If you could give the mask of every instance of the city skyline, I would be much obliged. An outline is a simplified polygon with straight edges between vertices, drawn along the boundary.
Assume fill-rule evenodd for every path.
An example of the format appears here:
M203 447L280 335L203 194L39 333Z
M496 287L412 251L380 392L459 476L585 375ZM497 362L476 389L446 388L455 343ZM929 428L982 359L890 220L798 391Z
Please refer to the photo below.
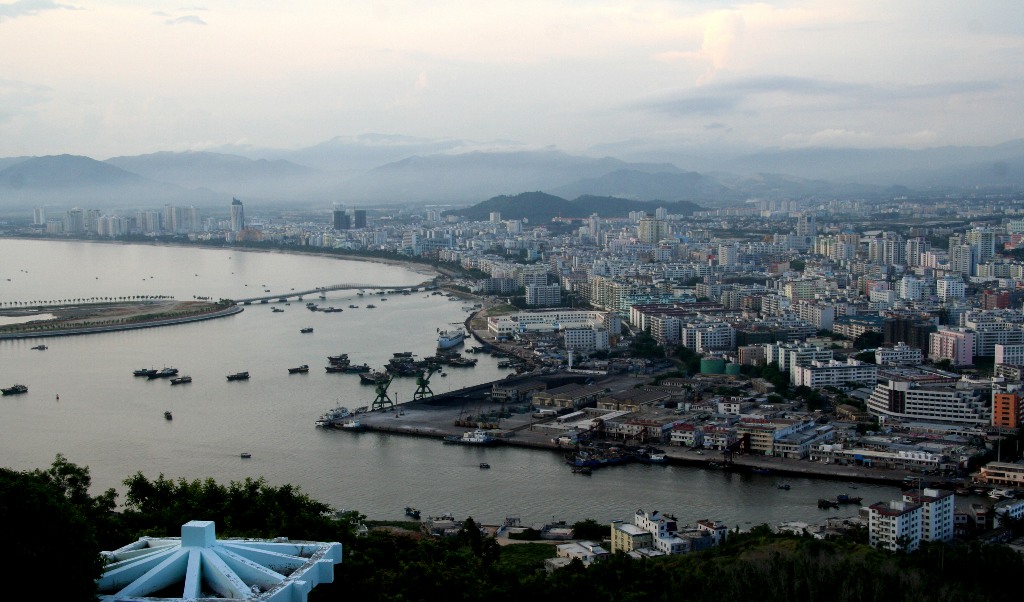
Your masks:
M111 0L84 6L48 0L21 0L0 4L0 99L0 157L70 153L102 158L162 151L211 150L245 147L295 149L337 136L354 137L371 132L459 142L447 152L555 147L569 152L654 157L696 149L725 150L822 147L921 148L951 145L992 145L1024 137L1017 111L1024 81L1024 29L1009 1L968 5L924 2L836 4L816 1L773 4L638 2L475 4L453 1L427 6L398 2L363 6L308 2L286 6L263 2L236 5L221 2L176 9ZM378 144L404 144L398 137L378 139Z

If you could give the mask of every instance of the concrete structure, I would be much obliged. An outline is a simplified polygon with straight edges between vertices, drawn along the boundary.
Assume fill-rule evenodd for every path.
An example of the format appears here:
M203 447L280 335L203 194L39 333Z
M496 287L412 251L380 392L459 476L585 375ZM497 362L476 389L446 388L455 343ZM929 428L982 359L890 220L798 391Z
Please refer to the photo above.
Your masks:
M875 547L879 547L892 551L903 550L909 552L917 549L920 545L921 535L922 509L921 505L903 501L892 501L873 504L869 508L869 544Z
M926 488L922 490L907 491L903 495L903 502L921 505L921 540L926 541L952 541L954 533L954 499L952 491Z
M242 203L238 198L233 198L231 205L230 227L232 232L238 233L245 229L245 225L244 208Z
M994 346L995 358L994 363L998 365L1003 364L1018 366L1024 366L1024 345L1011 345L997 344Z
M875 363L879 365L894 365L905 364L916 365L923 362L923 354L921 350L915 347L911 347L904 342L900 342L892 348L878 348L875 352Z
M584 540L579 542L560 544L556 546L557 553L557 558L561 558L568 559L570 562L575 559L581 561L584 566L588 566L594 561L603 557L608 556L609 552L598 544L593 542Z
M526 304L533 306L556 306L561 304L561 286L558 284L532 284L525 287L526 293Z
M885 379L876 385L867 401L868 411L884 422L892 419L978 425L988 425L990 418L990 401L987 395L982 396L982 389L966 385L924 385L908 379L894 377Z
M1013 384L1001 389L995 387L992 392L992 416L991 423L994 427L1006 429L1015 429L1021 426L1022 418L1024 414L1024 392L1022 392L1020 384Z
M954 329L944 328L929 334L929 358L933 361L949 360L954 365L971 365L973 361L974 349L974 332L967 329Z
M1024 487L1024 464L999 462L991 462L981 468L980 474L976 475L976 480L980 482L995 485L1002 485L1017 488Z
M342 547L340 543L298 542L272 540L216 539L214 522L193 520L182 526L180 538L144 538L112 552L103 552L107 562L101 578L97 580L99 599L105 601L184 600L201 601L227 598L271 602L304 602L312 588L321 583L331 583L334 578L334 565L342 562ZM170 591L181 591L180 596L170 597ZM148 597L158 592L159 598Z
M632 524L624 523L621 521L613 521L611 524L611 553L613 554L619 551L628 552L639 549L652 547L654 535L651 532Z
M849 357L845 362L834 360L826 362L816 361L807 366L795 366L790 373L792 383L797 386L807 386L813 388L819 388L827 386L841 387L849 383L859 383L870 386L876 383L878 375L878 365L866 363Z

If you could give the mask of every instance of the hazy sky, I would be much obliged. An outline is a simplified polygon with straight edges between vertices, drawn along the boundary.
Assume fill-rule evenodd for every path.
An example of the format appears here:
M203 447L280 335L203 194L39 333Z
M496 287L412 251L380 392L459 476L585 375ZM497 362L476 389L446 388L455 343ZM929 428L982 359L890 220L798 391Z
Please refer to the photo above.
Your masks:
M739 4L709 0L324 1L228 0L185 4L120 0L0 2L0 156L72 153L99 158L167 150L200 150L230 143L295 149L333 138L371 132L560 148L573 153L667 147L939 146L953 144L989 145L1024 137L1024 8L1019 1L822 1Z

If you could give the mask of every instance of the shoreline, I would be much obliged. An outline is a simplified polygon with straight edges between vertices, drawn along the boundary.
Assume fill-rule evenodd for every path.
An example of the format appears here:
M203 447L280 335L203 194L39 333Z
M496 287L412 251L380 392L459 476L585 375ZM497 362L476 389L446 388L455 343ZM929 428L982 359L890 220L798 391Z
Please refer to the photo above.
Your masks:
M767 477L814 478L836 481L901 486L907 476L920 476L908 471L833 465L824 466L805 460L786 460L781 458L737 455L730 461L731 466L722 466L719 452L711 452L706 456L667 446L665 464L728 472L754 473L754 470L767 470ZM445 437L458 433L425 428L411 428L407 426L391 426L384 424L368 424L364 422L360 430L351 432L380 433L433 439L443 442ZM572 449L544 441L534 441L512 438L496 438L494 446L507 446L548 452L563 455ZM348 430L340 427L330 427L339 431Z
M433 279L442 275L433 265L395 259L338 254L320 251L293 251L283 248L264 249L227 245L220 247L189 243L169 241L131 241L92 239L69 239L65 238L4 236L0 235L1 239L10 240L51 242L61 242L66 243L73 242L95 244L152 246L161 247L174 247L217 250L228 250L242 252L269 253L275 253L300 256L305 255L351 261L360 261L402 267L410 271L429 276Z
M5 333L0 334L0 341L7 340L19 340L37 338L46 338L62 336L71 336L159 327L216 319L231 316L245 310L242 306L232 305L224 309L199 315L175 318L157 319L150 321L127 324L85 326L78 328L49 331Z

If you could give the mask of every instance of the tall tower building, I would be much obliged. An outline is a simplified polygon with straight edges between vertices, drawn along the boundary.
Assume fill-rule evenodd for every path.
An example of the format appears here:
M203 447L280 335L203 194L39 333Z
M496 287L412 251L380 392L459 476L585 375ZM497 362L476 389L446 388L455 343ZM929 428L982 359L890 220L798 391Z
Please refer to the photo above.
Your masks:
M798 217L796 225L796 235L804 237L814 237L817 233L815 214L812 212L807 212Z
M245 228L244 210L242 202L238 198L233 198L231 205L231 232L239 232Z
M359 228L366 228L367 224L366 211L364 210L357 209L353 211L354 221L354 227L358 229Z
M45 208L38 207L33 209L33 225L45 225L47 220L46 219L46 212Z
M351 218L346 214L345 210L338 207L333 210L333 228L336 230L346 230L351 228Z

